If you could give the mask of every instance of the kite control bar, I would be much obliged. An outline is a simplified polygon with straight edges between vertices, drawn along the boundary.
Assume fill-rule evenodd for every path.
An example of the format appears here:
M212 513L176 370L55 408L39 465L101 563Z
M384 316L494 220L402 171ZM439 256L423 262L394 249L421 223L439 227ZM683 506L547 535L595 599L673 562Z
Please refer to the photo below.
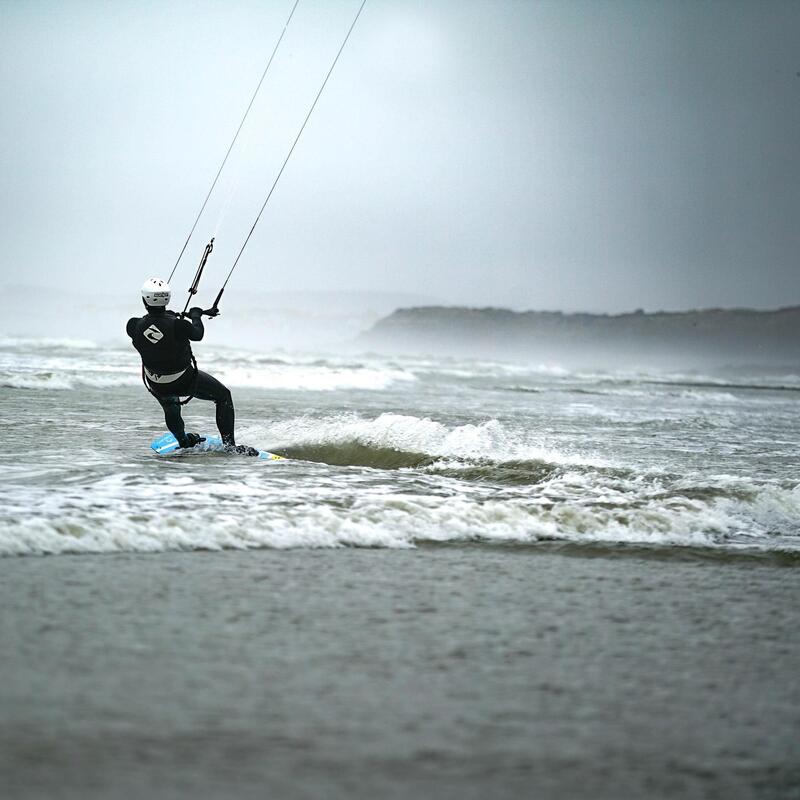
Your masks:
M192 297L197 293L200 280L202 276L208 258L213 250L214 239L213 236L206 246L202 257L199 264L194 278L189 290L189 295L184 308L180 315L181 317L186 316L187 310ZM203 312L209 316L216 316L218 312L215 308ZM216 313L208 313L213 310Z

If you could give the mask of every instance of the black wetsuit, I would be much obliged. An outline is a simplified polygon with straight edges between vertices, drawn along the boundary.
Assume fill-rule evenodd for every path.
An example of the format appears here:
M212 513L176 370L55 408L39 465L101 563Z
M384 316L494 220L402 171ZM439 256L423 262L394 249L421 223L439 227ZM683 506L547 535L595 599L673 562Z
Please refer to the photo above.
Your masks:
M180 397L190 395L196 398L213 401L216 405L216 423L225 445L235 445L234 432L234 407L230 391L219 381L210 375L195 368L190 342L203 340L204 330L200 308L190 309L189 319L179 317L174 312L148 306L148 313L141 318L135 317L128 321L126 329L142 359L147 384L163 407L167 427L183 447L188 444L181 412Z

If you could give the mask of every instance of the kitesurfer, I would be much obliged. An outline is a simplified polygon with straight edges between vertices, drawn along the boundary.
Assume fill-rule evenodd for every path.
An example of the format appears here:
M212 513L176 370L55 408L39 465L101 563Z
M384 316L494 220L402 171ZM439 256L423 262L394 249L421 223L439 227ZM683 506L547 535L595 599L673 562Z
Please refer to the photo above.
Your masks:
M234 434L234 408L231 393L220 381L197 368L190 342L202 340L204 335L203 309L195 306L188 311L188 318L167 309L171 294L169 283L157 278L146 280L141 289L142 299L147 312L143 317L133 317L128 321L126 329L134 347L141 354L145 384L163 408L167 427L177 440L181 448L192 447L204 440L196 433L187 433L181 413L181 395L212 401L216 404L216 423L226 449L248 455L258 455L258 451L250 447L236 445Z

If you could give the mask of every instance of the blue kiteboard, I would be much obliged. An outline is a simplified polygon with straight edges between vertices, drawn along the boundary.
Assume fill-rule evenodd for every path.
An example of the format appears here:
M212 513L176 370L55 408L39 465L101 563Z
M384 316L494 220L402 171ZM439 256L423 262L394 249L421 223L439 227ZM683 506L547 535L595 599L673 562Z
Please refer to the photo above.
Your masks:
M180 449L178 442L171 432L168 432L151 442L151 448L159 455L165 455L176 451ZM185 452L219 452L223 451L223 444L221 438L216 436L208 436L201 442L191 448L187 448ZM257 458L263 460L271 461L286 460L282 456L262 450L259 450Z

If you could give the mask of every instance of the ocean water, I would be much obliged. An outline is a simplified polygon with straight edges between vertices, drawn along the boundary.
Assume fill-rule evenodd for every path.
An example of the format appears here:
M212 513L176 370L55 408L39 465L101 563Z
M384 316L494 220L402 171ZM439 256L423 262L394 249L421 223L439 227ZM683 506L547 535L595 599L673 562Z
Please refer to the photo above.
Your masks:
M795 558L800 552L800 377L790 372L665 373L645 370L571 372L555 364L528 364L364 355L341 357L217 349L205 342L197 348L201 366L231 387L237 408L237 441L286 455L286 462L262 463L212 452L156 457L148 444L165 429L160 409L140 383L136 353L122 343L113 347L89 341L5 338L0 338L0 394L3 406L0 502L0 555L329 547L411 548L427 542L520 545L554 542L607 547L697 548L718 553L746 552ZM215 434L213 404L194 399L185 409L188 430Z
M800 789L800 642L795 634L800 562L800 378L787 369L668 373L647 369L575 372L553 364L245 351L198 345L200 366L232 386L237 410L237 439L288 456L278 463L203 451L156 457L148 443L164 431L161 409L140 383L136 353L125 344L4 337L0 342L3 447L0 451L0 766L4 797L15 798L352 798L546 798L553 800L796 798ZM213 405L193 399L184 412L190 430L213 434Z

